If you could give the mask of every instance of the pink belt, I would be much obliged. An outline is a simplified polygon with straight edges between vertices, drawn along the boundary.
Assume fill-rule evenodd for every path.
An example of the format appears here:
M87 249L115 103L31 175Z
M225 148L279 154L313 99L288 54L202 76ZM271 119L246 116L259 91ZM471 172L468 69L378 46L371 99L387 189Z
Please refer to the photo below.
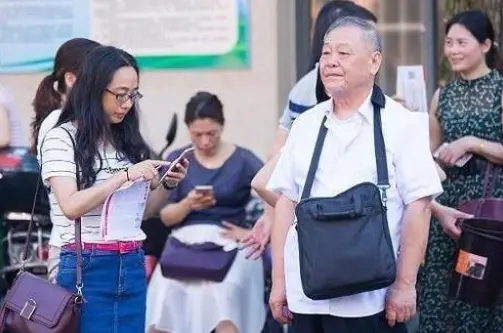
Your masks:
M116 241L118 242L102 243L86 243L82 242L82 250L88 250L109 251L114 251L122 253L126 253L136 251L142 247L142 241ZM71 243L63 246L65 248L75 251L76 247L75 243Z

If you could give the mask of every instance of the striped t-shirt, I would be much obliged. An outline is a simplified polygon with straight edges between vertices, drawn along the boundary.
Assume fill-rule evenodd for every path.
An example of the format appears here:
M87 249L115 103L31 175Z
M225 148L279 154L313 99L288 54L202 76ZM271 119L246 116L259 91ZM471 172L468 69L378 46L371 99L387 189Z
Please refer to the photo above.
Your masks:
M0 85L0 105L6 110L9 121L9 146L14 147L25 147L28 141L23 132L19 115L14 102L12 94L4 87Z
M76 128L70 123L65 123L50 130L41 143L41 154L39 154L39 162L41 162L42 177L47 187L48 185L47 180L52 177L70 177L76 180L76 169L73 145L68 133L60 127L66 128L75 136ZM74 223L66 218L61 210L55 195L52 191L49 191L49 199L51 207L50 211L53 228L56 228L51 235L50 245L60 247L74 241ZM101 243L106 241L101 237L100 230L101 213L104 205L100 204L99 206L82 216L82 241L90 243ZM97 174L96 185L106 180L117 172L121 172L131 165L130 161L118 159L116 151L106 151L101 150L100 154L103 160L102 168ZM146 236L139 228L137 237L126 239L129 240L144 240ZM96 157L95 168L99 167L99 157Z
M283 130L289 131L295 119L302 113L318 104L316 89L318 77L318 64L316 64L315 68L310 71L301 78L294 86L291 90L288 97L288 102L280 119L279 125Z

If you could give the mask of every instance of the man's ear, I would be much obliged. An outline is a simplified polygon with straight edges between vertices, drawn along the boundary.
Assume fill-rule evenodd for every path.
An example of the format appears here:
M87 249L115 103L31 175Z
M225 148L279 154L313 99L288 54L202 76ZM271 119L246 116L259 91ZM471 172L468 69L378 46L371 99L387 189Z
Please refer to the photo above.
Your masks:
M378 72L381 66L382 62L382 54L379 52L377 51L373 52L370 62L371 60L371 74L375 76Z

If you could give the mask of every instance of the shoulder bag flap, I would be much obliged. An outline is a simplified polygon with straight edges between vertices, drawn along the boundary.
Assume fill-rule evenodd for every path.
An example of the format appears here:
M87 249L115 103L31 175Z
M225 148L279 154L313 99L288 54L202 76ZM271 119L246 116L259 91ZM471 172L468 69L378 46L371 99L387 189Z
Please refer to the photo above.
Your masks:
M58 323L69 303L74 295L63 288L55 284L49 284L46 279L24 272L22 272L16 279L14 284L5 297L5 306L17 313L20 313L21 317L43 325L49 328L55 327ZM25 287L30 285L30 289Z

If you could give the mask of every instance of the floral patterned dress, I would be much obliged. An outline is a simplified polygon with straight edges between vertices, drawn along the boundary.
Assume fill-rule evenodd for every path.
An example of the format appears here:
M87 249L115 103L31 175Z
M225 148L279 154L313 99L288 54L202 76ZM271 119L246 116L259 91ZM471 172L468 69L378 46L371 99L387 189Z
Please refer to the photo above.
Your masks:
M434 218L431 225L426 259L419 276L419 301L420 333L503 333L503 297L496 309L492 310L472 306L461 302L448 299L447 295L451 272L455 261L456 243L443 233L439 224ZM471 81L460 79L450 82L440 91L439 104L437 115L442 131L444 142L451 142L466 136L476 136L490 141L503 142L503 134L501 116L501 97L503 86L503 76L493 69L489 74ZM446 168L447 180L443 183L444 192L438 199L439 203L455 208L464 200L482 197L485 169L488 161L479 156L474 156L463 168ZM499 181L492 196L503 198L503 182Z

